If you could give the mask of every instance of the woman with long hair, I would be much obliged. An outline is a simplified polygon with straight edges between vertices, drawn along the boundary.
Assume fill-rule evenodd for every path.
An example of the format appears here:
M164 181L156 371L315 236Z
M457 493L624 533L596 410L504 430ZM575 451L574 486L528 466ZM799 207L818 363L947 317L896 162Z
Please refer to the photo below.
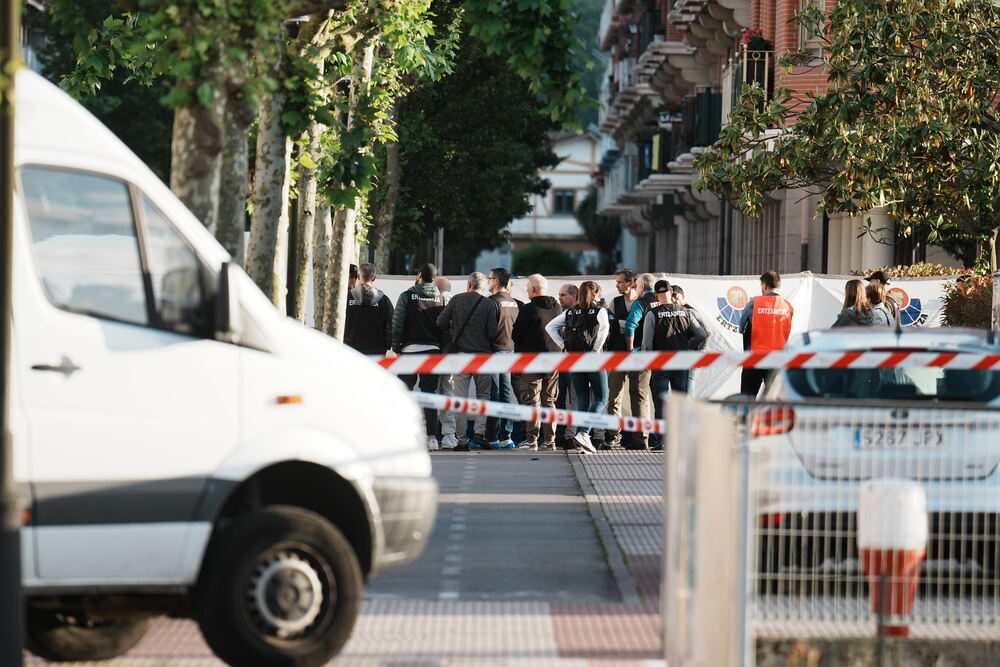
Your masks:
M869 283L865 289L867 299L871 305L871 311L872 323L868 326L881 327L893 327L894 315L886 305L887 294L884 285L876 283Z
M584 281L579 287L576 305L551 320L546 326L547 333L563 350L571 352L595 352L603 350L610 326L607 309L599 303L601 292L600 286L595 281ZM586 405L589 412L602 413L608 402L608 380L606 371L572 373L571 378L582 410ZM597 451L590 438L591 427L578 427L575 439L581 448L592 453Z
M845 295L842 309L832 327L863 326L872 326L872 306L867 298L864 283L859 279L852 279L845 284Z

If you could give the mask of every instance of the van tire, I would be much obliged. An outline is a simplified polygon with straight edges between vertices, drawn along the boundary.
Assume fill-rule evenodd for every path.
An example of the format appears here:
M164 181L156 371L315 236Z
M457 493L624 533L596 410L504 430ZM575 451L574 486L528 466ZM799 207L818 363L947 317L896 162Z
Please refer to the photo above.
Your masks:
M50 661L90 661L111 659L127 652L137 644L148 630L150 620L146 618L123 618L90 622L82 617L46 609L34 609L29 607L26 611L26 647L37 656Z
M195 594L196 614L203 636L216 655L230 665L310 667L326 664L347 642L359 611L364 579L353 548L338 529L318 513L292 506L274 505L238 517L212 538Z

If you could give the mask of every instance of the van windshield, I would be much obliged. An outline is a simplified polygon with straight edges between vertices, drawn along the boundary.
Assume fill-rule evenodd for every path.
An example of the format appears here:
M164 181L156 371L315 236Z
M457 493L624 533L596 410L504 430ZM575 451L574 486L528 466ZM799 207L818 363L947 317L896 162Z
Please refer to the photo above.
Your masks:
M891 368L887 369L796 369L786 371L789 383L799 395L809 398L841 398L897 400L902 399L913 400L987 402L1000 396L1000 371L949 370L938 368Z

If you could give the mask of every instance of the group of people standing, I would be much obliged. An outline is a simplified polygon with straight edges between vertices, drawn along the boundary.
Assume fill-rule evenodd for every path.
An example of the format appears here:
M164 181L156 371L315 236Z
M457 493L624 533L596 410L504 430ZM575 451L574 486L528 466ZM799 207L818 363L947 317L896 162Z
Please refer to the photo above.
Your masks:
M883 271L876 271L866 278L867 285L859 279L852 279L846 283L843 308L832 326L833 328L853 326L870 327L892 327L900 320L899 307L894 300L887 295L886 287L889 281Z
M698 312L686 303L683 287L625 267L614 274L617 294L608 303L596 281L562 284L555 297L548 295L548 280L538 273L527 277L527 303L510 295L511 273L503 268L469 274L464 291L452 295L450 282L430 263L417 270L415 283L401 294L395 304L375 286L374 265L351 266L345 337L345 343L368 355L439 353L510 354L517 352L675 351L705 349L710 333ZM500 373L400 376L404 383L421 391L510 403L660 419L663 393L693 391L694 370L526 373ZM619 446L635 450L663 449L655 435L530 422L515 425L512 420L478 415L470 421L463 415L424 409L428 449L474 450L560 447L594 452ZM739 324L745 350L762 353L782 349L790 335L793 305L780 294L781 276L774 270L760 275L760 294L749 299L740 313ZM888 278L878 270L866 278L867 284L858 279L847 282L843 307L833 326L889 327L899 320L899 307L886 293ZM740 394L757 396L768 370L743 368Z
M548 295L548 280L538 273L527 277L527 303L510 295L511 273L501 267L468 275L465 292L452 295L448 281L439 275L432 263L419 267L414 285L400 295L395 305L374 286L375 274L372 264L363 264L351 273L344 342L366 354L471 353L507 354L517 352L669 351L705 348L709 333L696 311L685 303L683 288L649 274L638 275L627 267L615 273L617 294L608 304L595 281L561 285L556 297ZM660 416L660 403L650 397L668 390L691 391L692 371L675 371L510 373L401 376L402 382L421 391L504 402L593 412L646 417ZM562 447L593 452L618 446L643 450L663 446L642 432L630 433L526 421L516 444L514 421L476 415L470 427L464 415L424 409L428 449L471 450Z

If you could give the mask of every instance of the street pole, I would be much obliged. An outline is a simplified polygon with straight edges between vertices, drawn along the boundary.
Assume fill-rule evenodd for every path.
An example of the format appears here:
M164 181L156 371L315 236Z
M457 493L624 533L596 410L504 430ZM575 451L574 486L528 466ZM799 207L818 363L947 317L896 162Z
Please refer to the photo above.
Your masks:
M439 272L443 275L444 249L444 228L442 227L437 230L435 253L435 263Z
M20 543L20 512L12 474L12 445L9 427L10 386L11 284L13 213L14 84L12 75L19 64L18 50L21 0L0 0L0 321L0 428L0 614L4 619L0 626L0 665L22 665L23 607L21 592Z
M994 332L1000 333L1000 271L993 274L992 318L992 325L991 327Z

